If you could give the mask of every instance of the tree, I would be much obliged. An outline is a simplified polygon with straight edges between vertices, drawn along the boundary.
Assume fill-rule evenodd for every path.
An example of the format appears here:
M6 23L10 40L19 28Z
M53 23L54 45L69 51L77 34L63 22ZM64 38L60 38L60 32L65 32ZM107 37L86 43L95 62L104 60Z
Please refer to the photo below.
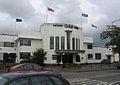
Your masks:
M100 38L103 40L104 39L109 39L109 43L108 41L105 45L105 47L113 46L114 48L113 49L114 53L119 53L120 56L120 27L113 25L107 25L107 27L106 31L104 31L100 34Z
M44 65L45 55L46 57L47 52L43 51L45 50L41 48L40 49L36 49L33 53L32 60L33 60L37 63L41 65Z

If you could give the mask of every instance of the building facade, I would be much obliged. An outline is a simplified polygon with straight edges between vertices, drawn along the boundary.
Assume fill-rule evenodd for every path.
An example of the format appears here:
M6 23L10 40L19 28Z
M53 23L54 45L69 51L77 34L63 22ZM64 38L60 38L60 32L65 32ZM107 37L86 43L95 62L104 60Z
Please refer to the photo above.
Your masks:
M2 59L6 61L8 61L13 60L10 62L18 62L18 64L21 60L28 59L32 56L33 51L37 49L38 48L43 48L47 53L46 58L44 62L47 64L54 64L71 63L75 64L88 63L99 63L104 59L108 59L113 62L112 54L111 50L105 48L97 47L93 47L94 44L93 39L94 38L82 36L84 35L83 34L82 29L75 25L60 23L45 23L41 25L40 30L39 32L23 33L16 35L11 35L1 34L0 37L0 59Z

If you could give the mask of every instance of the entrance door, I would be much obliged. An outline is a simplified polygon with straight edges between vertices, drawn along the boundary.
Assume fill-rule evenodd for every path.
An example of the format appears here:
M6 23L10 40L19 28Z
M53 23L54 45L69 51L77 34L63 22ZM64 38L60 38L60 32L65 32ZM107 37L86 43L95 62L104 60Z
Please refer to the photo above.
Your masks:
M73 54L64 54L66 55L62 56L63 62L66 63L71 63L69 64L73 63Z

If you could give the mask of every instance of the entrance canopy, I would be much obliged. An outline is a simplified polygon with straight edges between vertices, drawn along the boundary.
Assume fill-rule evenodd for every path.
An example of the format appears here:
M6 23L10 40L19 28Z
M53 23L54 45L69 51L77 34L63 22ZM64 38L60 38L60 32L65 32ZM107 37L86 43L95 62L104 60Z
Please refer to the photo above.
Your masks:
M86 51L84 50L55 50L56 53L67 53L72 54L83 53Z

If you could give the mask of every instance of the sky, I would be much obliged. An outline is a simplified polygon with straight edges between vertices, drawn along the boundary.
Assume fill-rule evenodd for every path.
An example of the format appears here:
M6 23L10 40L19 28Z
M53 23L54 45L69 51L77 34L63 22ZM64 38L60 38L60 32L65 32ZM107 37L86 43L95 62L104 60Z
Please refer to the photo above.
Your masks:
M106 30L106 25L108 25L112 23L114 21L118 19L120 19L120 10L119 12L120 6L120 0L0 0L0 33L9 33L16 34L22 32L36 32L40 30L40 26L41 24L46 22L53 23L63 23L74 24L79 26L83 28L84 35L93 37L96 45L100 45L106 42L99 39L100 35L100 33L104 30ZM51 12L47 10L47 7L53 8L54 12ZM82 13L88 14L88 17L82 17L81 16L81 12ZM16 22L16 18L18 18L22 19L22 22ZM118 21L113 24L118 25L119 25L120 21ZM97 26L97 29L91 26L91 24L95 24L93 25ZM82 26L81 23L81 17L82 18Z

